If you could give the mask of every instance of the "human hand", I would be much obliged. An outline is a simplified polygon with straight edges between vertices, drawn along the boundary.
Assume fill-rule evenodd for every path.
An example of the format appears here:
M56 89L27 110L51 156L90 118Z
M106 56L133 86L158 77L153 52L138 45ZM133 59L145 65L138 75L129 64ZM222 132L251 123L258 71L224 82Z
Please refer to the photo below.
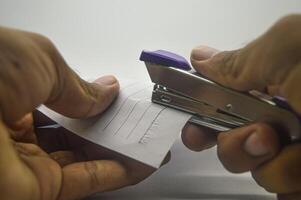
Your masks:
M281 96L285 98L295 111L301 114L301 94L298 87L301 83L301 15L293 15L284 18L277 22L273 27L260 37L243 48L238 50L221 52L209 47L203 46L193 49L191 56L191 63L197 71L210 79L223 85L241 91L247 91L256 90L267 93L272 96ZM277 131L268 125L263 123L256 123L248 126L239 128L223 133L217 135L209 130L189 124L187 124L183 130L182 137L184 144L191 149L196 151L200 151L213 146L217 143L218 156L225 168L232 172L237 173L251 171L252 175L259 185L263 186L267 191L279 194L277 195L280 200L301 199L301 158L300 154L301 150L301 144L294 144L282 147L281 142L277 136Z
M1 116L0 125L0 189L1 199L8 200L29 200L78 199L94 193L112 190L137 183L152 173L154 169L105 149L72 135L60 127L55 131L47 129L35 129L33 125L44 125L50 123L45 117L37 112L32 113L38 105L43 103L50 108L66 116L76 118L89 117L103 112L117 96L119 88L118 81L112 76L101 77L93 83L87 83L71 70L52 43L46 38L37 34L5 28L0 28L0 112Z

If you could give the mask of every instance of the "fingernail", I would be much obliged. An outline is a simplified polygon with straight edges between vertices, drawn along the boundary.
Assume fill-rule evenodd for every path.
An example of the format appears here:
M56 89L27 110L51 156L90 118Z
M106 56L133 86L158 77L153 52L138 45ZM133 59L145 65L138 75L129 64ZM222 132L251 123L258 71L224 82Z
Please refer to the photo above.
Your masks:
M214 54L218 52L217 50L210 47L202 46L198 47L197 47L192 50L191 54L191 58L194 60L200 61L205 60L211 58Z
M257 132L254 132L248 137L244 145L244 148L246 152L253 156L262 156L267 154L271 151L270 150L261 140Z
M109 76L104 76L99 78L94 81L96 83L107 85L112 85L116 83L117 81L117 79L113 76L107 75Z

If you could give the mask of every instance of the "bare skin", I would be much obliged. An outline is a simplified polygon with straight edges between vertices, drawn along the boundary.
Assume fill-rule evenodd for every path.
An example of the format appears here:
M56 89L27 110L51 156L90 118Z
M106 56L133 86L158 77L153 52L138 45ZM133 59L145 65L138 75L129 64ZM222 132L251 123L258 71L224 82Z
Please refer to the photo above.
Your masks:
M54 131L49 129L35 130L35 126L51 124L49 120L35 110L38 105L43 104L60 113L73 118L83 118L93 116L104 111L117 96L119 88L118 81L112 76L101 77L93 83L87 83L71 70L50 40L38 34L5 28L0 28L0 148L0 188L1 200L55 200L79 199L94 193L108 191L138 183L155 171L154 169L82 140L61 128Z
M192 51L191 58L192 65L198 72L223 85L241 91L245 91L256 90L267 93L272 96L276 95L284 97L296 112L301 113L301 94L300 90L301 82L301 15L291 15L280 20L263 35L243 48L238 50L222 52L212 48L204 46L197 47ZM199 127L187 124L183 131L182 136L183 142L192 150L199 151L209 148L217 144L218 155L225 168L232 172L237 173L251 171L252 175L259 185L260 185L270 192L278 194L278 199L283 200L294 200L301 199L301 158L300 154L301 150L301 144L296 144L282 147L277 135L277 131L268 125L263 123L258 123L232 130L226 133L221 133L217 136Z

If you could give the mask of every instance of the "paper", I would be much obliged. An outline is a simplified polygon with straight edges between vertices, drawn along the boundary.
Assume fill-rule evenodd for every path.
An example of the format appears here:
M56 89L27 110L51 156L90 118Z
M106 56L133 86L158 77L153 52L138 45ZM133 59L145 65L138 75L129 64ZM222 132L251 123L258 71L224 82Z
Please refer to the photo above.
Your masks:
M56 122L72 132L88 140L107 148L156 168L160 166L167 153L174 142L178 137L183 127L192 115L159 105L151 102L151 97L153 84L127 81L120 81L121 88L120 93L117 99L105 113L95 117L87 119L73 119L65 117L51 110L44 106L40 107L39 110Z

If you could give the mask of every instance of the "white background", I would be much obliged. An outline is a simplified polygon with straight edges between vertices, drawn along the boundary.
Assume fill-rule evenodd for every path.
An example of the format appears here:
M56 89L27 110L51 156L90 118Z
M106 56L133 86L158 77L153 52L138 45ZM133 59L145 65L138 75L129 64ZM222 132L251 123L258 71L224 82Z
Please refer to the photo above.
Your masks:
M115 74L120 77L144 80L148 80L147 73L143 64L137 60L142 49L154 50L159 49L169 50L180 54L188 58L192 47L201 44L209 45L221 49L229 49L241 47L261 34L279 18L287 14L301 11L301 0L255 0L251 1L243 0L154 0L149 1L137 0L64 0L0 0L0 25L13 27L41 33L49 37L56 45L72 68L85 77L93 77L103 74ZM192 153L185 149L179 141L172 149L172 161L152 177L139 185L113 194L106 194L103 198L115 196L117 200L125 195L132 199L136 197L154 199L156 195L166 199L234 199L254 199L256 195L262 195L264 191L257 187L247 174L241 176L228 174L218 163L215 153L215 149L201 153ZM263 195L256 199L265 199Z

